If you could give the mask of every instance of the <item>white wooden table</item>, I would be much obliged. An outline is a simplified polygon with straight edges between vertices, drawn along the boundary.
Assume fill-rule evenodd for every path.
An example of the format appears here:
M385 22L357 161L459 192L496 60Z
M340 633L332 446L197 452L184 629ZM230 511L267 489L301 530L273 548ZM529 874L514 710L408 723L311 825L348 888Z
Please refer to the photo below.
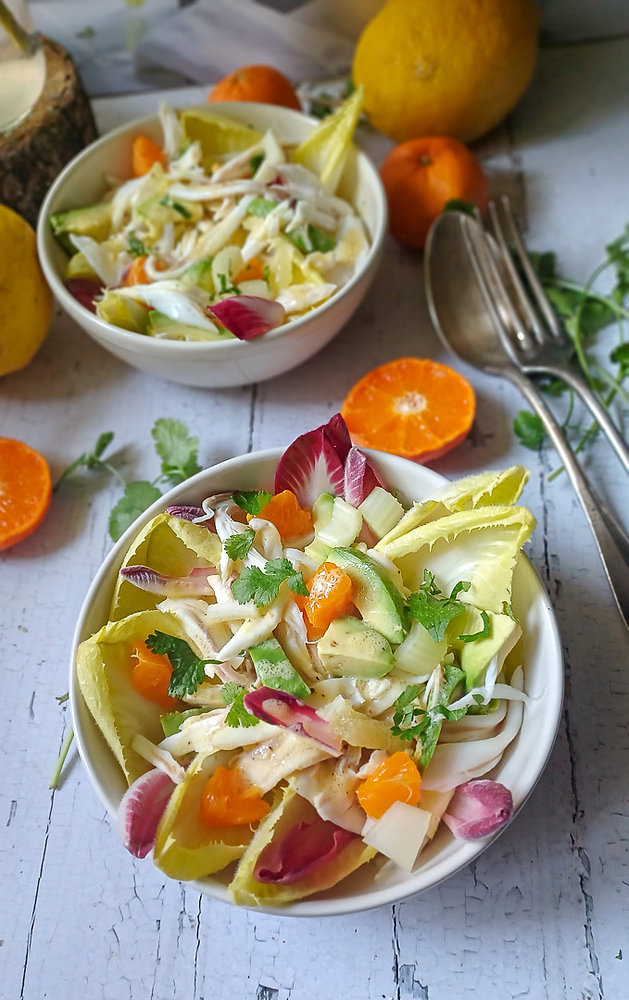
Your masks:
M435 466L449 477L523 461L533 472L524 498L539 520L530 553L554 601L565 648L566 700L559 736L545 774L519 817L478 862L439 887L399 905L344 918L298 920L237 910L164 878L148 861L138 863L125 853L73 749L56 793L47 787L68 721L68 708L55 700L66 691L71 631L87 586L109 547L107 516L120 491L113 481L86 474L69 482L55 496L45 523L31 538L0 556L2 718L0 808L0 995L3 1000L195 1000L255 998L259 1000L457 1000L461 998L555 1000L623 1000L629 996L628 725L627 635L615 610L582 513L565 478L547 482L556 456L521 449L512 432L512 417L522 404L510 387L467 370L478 392L478 417L469 440ZM351 384L369 368L397 356L421 354L452 362L438 345L425 312L419 258L391 244L372 292L347 329L310 364L273 381L248 388L210 392L183 388L136 373L102 351L59 312L44 348L29 369L0 381L0 434L25 440L46 454L56 475L103 431L113 429L121 468L131 478L153 478L158 470L149 431L158 416L181 417L200 438L200 459L207 464L250 450L284 444L334 413ZM530 247L557 249L565 273L583 279L629 218L627 171L629 152L629 40L548 50L529 94L507 127L487 140L480 150L497 190L510 190L524 200ZM587 462L592 476L627 521L627 478L602 440ZM95 102L102 130L154 105L153 96L140 95ZM198 90L179 93L180 103L200 97Z

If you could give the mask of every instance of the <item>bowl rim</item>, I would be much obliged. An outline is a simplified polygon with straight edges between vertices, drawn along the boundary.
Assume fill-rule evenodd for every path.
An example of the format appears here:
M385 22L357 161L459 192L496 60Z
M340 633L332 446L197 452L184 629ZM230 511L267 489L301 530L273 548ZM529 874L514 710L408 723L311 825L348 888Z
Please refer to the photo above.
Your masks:
M414 872L402 883L381 887L375 886L359 896L331 898L321 893L281 906L245 906L239 908L281 916L308 917L341 916L396 903L435 887L459 872L488 848L521 811L543 774L555 744L560 724L564 693L563 652L556 619L548 593L539 574L526 555L521 553L521 566L535 592L531 602L539 606L552 651L547 668L551 680L544 694L548 707L547 714L555 723L537 737L534 773L508 824L483 840L459 841L455 865L448 856L432 864L429 873ZM167 492L133 522L108 553L95 574L80 608L72 639L69 676L69 696L73 727L79 753L92 785L109 814L115 817L119 801L109 794L92 763L84 732L82 716L97 733L98 728L82 698L76 677L76 651L85 634L85 623L94 599L102 586L112 586L108 579L115 566L120 564L133 538L153 518L181 496L201 485L209 475L222 477L246 466L269 462L276 464L285 449L274 448L240 455L210 466ZM419 469L438 488L451 481L434 470L401 457L363 448L365 454L376 461L383 459L402 469L409 464ZM186 882L201 893L229 905L236 906L226 887L208 877Z
M48 222L52 205L76 168L96 152L101 151L112 140L160 120L158 113L154 112L133 119L109 131L88 145L69 161L50 187L39 211L36 229L38 256L47 281L54 295L66 312L72 315L76 310L114 344L127 350L137 349L139 334L111 324L90 311L68 291L48 255L46 239L49 235ZM267 332L260 340L267 342L291 334L309 333L308 326L313 317L324 318L326 313L350 293L376 263L383 249L388 227L388 209L387 200L378 169L367 153L354 141L359 169L365 171L374 189L376 209L374 234L370 234L369 249L359 269L344 285L327 300L307 313ZM153 355L166 358L184 350L190 361L209 352L214 354L242 352L250 348L251 341L232 340L201 342L193 342L143 337L142 344L145 349L150 342ZM250 110L253 115L262 107L271 108L282 116L306 122L316 127L319 122L316 118L294 109L251 102L214 102L211 109L228 116L235 103L246 113ZM175 111L207 109L208 103L185 105Z

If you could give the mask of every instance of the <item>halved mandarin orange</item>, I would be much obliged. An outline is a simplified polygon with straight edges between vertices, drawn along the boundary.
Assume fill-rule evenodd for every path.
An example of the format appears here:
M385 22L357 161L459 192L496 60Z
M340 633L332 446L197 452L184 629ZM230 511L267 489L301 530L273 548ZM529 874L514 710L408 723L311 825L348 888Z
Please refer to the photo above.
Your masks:
M19 440L0 437L0 550L7 549L25 538L37 528L49 507L51 496L51 477L47 461L39 452Z
M341 410L354 443L424 462L432 461L456 446L466 437L473 423L475 412L475 396L473 388L464 377L446 365L422 358L401 358L382 365L367 373L348 393Z

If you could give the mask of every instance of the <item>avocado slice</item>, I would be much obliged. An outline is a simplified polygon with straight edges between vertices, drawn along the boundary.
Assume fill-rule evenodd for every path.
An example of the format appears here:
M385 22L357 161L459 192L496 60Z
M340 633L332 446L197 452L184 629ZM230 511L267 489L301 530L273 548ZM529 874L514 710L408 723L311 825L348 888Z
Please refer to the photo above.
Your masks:
M350 577L355 587L354 601L363 619L392 643L401 643L405 637L404 620L405 606L403 596L391 580L381 565L365 553L353 548L337 547L331 549L326 558L331 562L343 569Z
M212 268L213 258L209 257L198 261L189 266L183 273L180 278L181 282L188 285L193 285L210 294L214 291L214 282L212 274Z
M380 678L389 672L394 664L393 652L387 639L364 621L355 617L338 618L332 622L318 643L317 650L323 666L331 676L353 676L371 678Z
M249 652L255 668L257 676L262 685L291 694L299 698L307 698L311 692L308 686L287 658L282 648L277 640L272 637L255 646L249 648Z
M150 336L162 336L167 334L169 339L193 341L212 341L234 339L234 335L222 329L214 331L179 322L156 310L152 310L148 314L147 323L144 332Z
M110 235L112 207L111 202L100 202L89 206L51 214L49 221L54 234L67 251L73 255L76 249L70 239L70 234L88 236L100 242L106 239Z

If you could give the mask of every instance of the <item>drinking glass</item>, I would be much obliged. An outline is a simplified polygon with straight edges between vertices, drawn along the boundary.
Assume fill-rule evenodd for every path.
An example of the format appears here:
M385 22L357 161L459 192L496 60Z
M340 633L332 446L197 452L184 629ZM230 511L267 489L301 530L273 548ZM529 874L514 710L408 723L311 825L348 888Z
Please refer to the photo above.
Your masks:
M40 95L44 85L46 72L45 57L39 37L34 31L25 0L0 0L0 132L13 128L30 112Z

